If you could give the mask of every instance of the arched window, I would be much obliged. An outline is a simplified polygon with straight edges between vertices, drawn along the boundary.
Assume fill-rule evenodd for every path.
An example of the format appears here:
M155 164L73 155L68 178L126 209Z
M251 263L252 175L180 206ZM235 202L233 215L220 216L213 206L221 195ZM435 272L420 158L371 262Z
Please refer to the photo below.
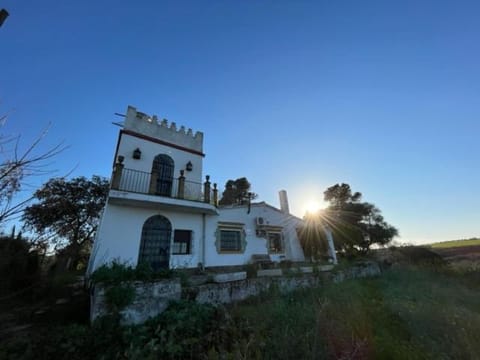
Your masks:
M172 189L174 168L174 161L170 156L163 154L155 156L152 166L152 175L151 182L152 180L151 188L156 195L165 196L171 197L172 193Z
M172 230L170 221L166 217L159 215L155 215L146 220L143 226L141 240L138 263L147 262L155 270L163 269L169 267L170 243Z

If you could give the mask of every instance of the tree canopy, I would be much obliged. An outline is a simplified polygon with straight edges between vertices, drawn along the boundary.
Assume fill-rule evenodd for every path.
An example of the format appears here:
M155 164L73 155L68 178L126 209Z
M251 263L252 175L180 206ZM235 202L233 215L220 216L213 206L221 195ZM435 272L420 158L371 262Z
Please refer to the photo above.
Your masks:
M91 246L94 234L97 228L101 211L104 207L109 187L109 183L107 179L94 175L90 180L84 177L79 177L68 180L61 178L52 178L33 194L38 203L30 205L25 209L22 219L27 229L32 230L46 237L50 243L54 244L57 249L68 248L74 261L78 260L78 257L83 248Z
M300 243L304 252L305 257L314 260L326 259L328 256L328 243L325 232L324 223L321 217L321 213L308 213L303 218L304 222L297 228L297 232Z
M347 254L362 253L367 253L372 245L386 245L396 236L398 236L398 230L386 222L383 217L380 210L373 204L366 202L361 202L362 194L359 192L352 193L350 185L343 183L329 187L324 193L324 200L330 203L323 216L325 222L332 230L335 241L336 249Z
M228 180L225 185L225 189L222 194L222 198L220 199L219 204L223 205L242 204L257 197L257 194L251 192L251 185L246 177L242 177L235 180Z

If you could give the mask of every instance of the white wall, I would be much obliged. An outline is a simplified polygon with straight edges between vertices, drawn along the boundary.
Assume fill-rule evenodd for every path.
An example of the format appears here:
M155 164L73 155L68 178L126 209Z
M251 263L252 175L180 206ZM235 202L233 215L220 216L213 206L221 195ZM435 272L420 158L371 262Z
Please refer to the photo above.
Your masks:
M158 154L165 154L171 157L174 162L174 178L180 177L180 170L184 170L187 163L190 161L193 165L192 171L185 171L184 175L187 181L202 183L205 179L202 179L202 168L203 158L201 155L195 154L185 151L149 141L133 136L127 134L123 134L119 145L117 156L122 154L125 158L124 163L125 168L151 173L153 161ZM132 159L133 152L137 147L142 151L141 159Z
M134 207L107 203L95 242L90 271L94 271L98 266L116 259L136 266L138 259L143 223L152 215L163 215L171 222L172 228L171 245L173 241L173 234L175 229L192 230L191 255L170 255L170 268L195 267L201 262L206 266L225 266L240 265L249 263L253 254L268 254L267 239L256 236L256 217L263 217L268 225L281 226L285 250L285 254L270 254L272 261L279 261L285 259L296 261L304 261L304 256L295 230L301 220L282 213L264 205L252 205L250 214L247 214L247 207L219 208L219 215L206 215L205 228L205 263L202 258L202 241L203 225L202 214L194 214L182 212L154 210L149 208ZM240 254L219 254L215 244L218 221L243 223L246 236L246 247L244 252Z
M145 208L124 206L109 203L105 209L100 227L95 241L92 265L90 271L93 271L102 264L110 262L115 259L119 259L122 262L126 262L134 266L137 264L140 246L142 229L143 225L148 218L155 215L161 215L167 218L171 223L172 229L171 245L173 242L174 229L185 230L192 230L191 255L172 255L170 250L170 268L185 267L196 267L200 261L201 251L202 227L202 214L192 214L180 212L166 211Z
M279 261L283 255L284 258L295 261L304 261L304 256L296 232L296 227L302 221L294 217L275 210L268 206L259 204L257 205L252 205L250 214L247 214L247 207L218 208L219 216L208 217L206 229L206 266L219 266L242 265L250 262L252 254L268 254L267 239L256 236L256 217L263 217L269 225L284 227L282 233L285 246L285 254L270 254L272 261ZM216 237L216 232L219 221L243 223L246 234L246 247L244 252L240 254L219 254L215 245Z

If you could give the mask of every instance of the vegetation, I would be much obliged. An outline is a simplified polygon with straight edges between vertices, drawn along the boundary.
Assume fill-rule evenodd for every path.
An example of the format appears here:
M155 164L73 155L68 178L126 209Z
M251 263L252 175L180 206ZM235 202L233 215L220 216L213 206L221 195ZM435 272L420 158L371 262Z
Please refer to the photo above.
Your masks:
M298 237L306 258L313 260L323 260L327 258L328 250L328 243L325 231L325 224L319 214L315 214L307 213L304 217L304 222L297 230Z
M348 184L337 184L328 188L324 193L324 200L330 203L322 215L322 220L332 229L336 249L350 257L358 253L364 254L368 253L372 245L385 245L391 242L394 237L398 236L398 230L386 222L381 214L381 211L373 204L366 202L361 202L362 194L358 192L353 193Z
M76 269L79 264L86 263L95 232L97 228L100 215L105 203L109 186L108 180L94 175L90 181L84 177L79 177L69 180L62 178L52 178L33 194L38 203L30 205L25 210L22 218L27 228L38 233L50 244L54 245L58 249L62 249L62 254L67 261L65 267Z
M346 184L337 184L328 188L324 193L324 200L329 202L329 206L323 211L315 213L305 213L304 222L297 230L304 253L308 258L317 260L328 258L328 243L325 231L331 231L333 236L336 251L350 258L368 253L372 245L386 245L391 242L394 237L398 235L398 230L385 221L379 209L371 203L361 202L362 194L358 192L352 193L350 186Z
M445 248L458 247L471 246L475 246L480 245L480 238L469 238L471 239L454 240L435 243L428 245L432 248Z
M113 262L100 266L90 277L90 279L94 284L101 283L105 285L118 285L127 281L148 281L160 278L167 278L172 277L174 273L173 270L167 269L155 272L148 263L141 263L134 267L128 264L117 261L111 261Z
M141 263L134 267L128 264L114 261L108 264L105 264L100 267L91 275L90 279L93 284L101 284L106 287L105 294L105 300L110 314L114 316L117 321L120 321L119 312L135 300L135 290L131 282L136 281L149 281L161 278L169 278L174 276L174 271L169 269L155 272L148 263Z
M219 202L220 205L243 204L256 198L258 194L251 192L251 185L246 177L242 177L235 180L228 180L225 185L225 189L222 194L222 197Z
M27 288L38 281L40 275L39 256L36 251L32 251L30 243L22 237L21 233L15 234L14 228L10 236L0 236L0 294L6 294Z
M184 301L173 303L164 313L142 325L122 327L114 317L104 317L89 327L84 324L50 328L46 331L37 331L30 336L14 338L0 347L0 358L45 359L133 359L154 358L177 359L281 359L304 358L327 359L368 359L372 358L399 359L475 358L480 352L480 308L478 302L480 294L480 271L450 268L442 264L412 265L406 263L387 270L381 277L347 281L318 288L302 290L284 295L275 290L226 309ZM421 264L420 258L429 258L423 250L416 254L416 264ZM407 249L410 255L415 249Z
M46 133L46 130L22 151L20 141L20 136L9 136L0 131L0 228L3 228L7 222L14 219L21 214L26 205L33 199L30 197L19 197L18 195L23 189L29 180L38 175L43 175L48 173L48 161L56 156L65 149L61 144L52 147L46 150L39 151L40 144ZM8 115L0 115L0 127L4 125Z

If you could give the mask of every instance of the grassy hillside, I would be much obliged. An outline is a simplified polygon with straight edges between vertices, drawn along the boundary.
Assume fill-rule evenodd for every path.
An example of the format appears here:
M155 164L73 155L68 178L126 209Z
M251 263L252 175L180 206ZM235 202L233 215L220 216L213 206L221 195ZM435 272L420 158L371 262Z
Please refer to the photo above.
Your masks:
M22 338L14 340L0 348L0 358L45 359L67 358L71 360L88 358L125 359L161 358L170 359L336 359L340 358L359 359L433 359L446 358L467 359L478 358L480 351L480 271L457 272L453 269L403 266L396 266L378 278L348 281L319 288L299 291L286 295L273 291L243 303L226 308L217 308L185 302L175 304L163 314L145 325L125 328L117 326L112 318L90 327L75 325L50 329Z
M472 239L467 239L457 240L447 241L436 243L435 243L428 245L432 248L447 248L456 247L473 246L480 245L480 238L470 238Z
M298 292L290 296L269 296L235 308L233 313L238 322L249 324L248 339L250 354L263 358L281 359L308 358L406 359L475 358L480 354L480 335L478 331L480 324L480 283L478 274L471 274L463 278L456 274L416 268L396 268L375 279L350 281L320 289ZM248 351L245 345L243 352Z

